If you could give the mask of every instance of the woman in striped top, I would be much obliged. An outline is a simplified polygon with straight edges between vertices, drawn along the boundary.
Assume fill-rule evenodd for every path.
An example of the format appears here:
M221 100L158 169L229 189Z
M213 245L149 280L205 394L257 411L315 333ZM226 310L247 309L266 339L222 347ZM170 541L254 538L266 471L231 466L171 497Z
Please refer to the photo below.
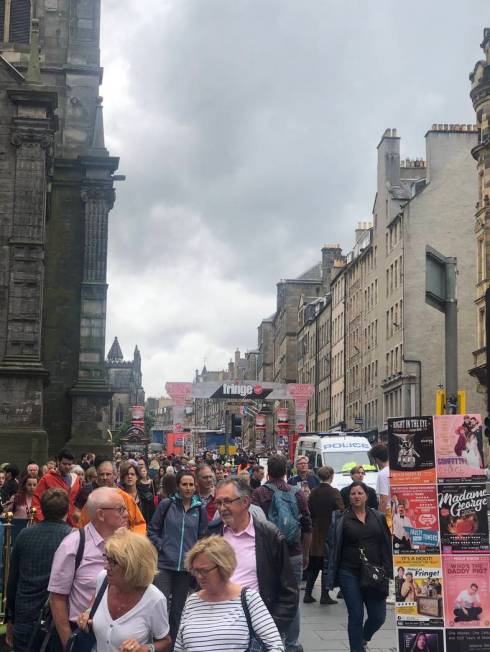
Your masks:
M201 540L190 550L186 557L186 567L198 580L201 590L191 595L186 602L173 652L247 652L253 638L260 639L263 650L274 652L284 652L284 647L278 630L259 593L251 589L244 589L239 585L229 581L236 567L236 557L233 549L222 537L212 536Z

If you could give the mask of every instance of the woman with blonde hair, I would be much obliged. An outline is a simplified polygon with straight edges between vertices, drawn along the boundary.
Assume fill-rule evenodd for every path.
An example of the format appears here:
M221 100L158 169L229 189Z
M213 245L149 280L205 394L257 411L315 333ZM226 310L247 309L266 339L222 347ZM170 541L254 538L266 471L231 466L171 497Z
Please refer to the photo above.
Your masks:
M169 629L166 598L152 583L157 571L157 552L145 535L135 533L125 528L121 528L105 542L105 570L99 574L96 587L96 596L102 591L102 597L91 622L89 618L90 609L80 615L78 621L79 628L86 630L91 624L96 640L96 652L163 652L169 649L171 644Z
M218 536L211 536L198 541L186 556L186 567L191 574L195 576L202 590L191 595L186 601L173 652L206 652L217 649L217 632L219 632L219 648L228 652L246 652L249 648L252 639L260 639L261 649L272 652L283 652L284 648L279 632L259 593L254 590L245 588L230 581L236 567L236 558L234 550L226 540Z

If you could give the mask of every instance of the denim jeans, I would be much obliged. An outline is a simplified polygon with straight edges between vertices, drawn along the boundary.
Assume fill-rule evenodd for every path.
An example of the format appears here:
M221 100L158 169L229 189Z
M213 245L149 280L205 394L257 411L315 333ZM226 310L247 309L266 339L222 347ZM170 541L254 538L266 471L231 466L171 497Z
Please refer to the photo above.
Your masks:
M343 594L348 613L348 633L351 652L363 652L363 641L369 642L374 634L382 626L385 621L386 615L386 599L374 597L367 592L361 589L359 577L348 571L343 569L339 569L338 574L339 583ZM364 606L366 607L367 614L367 618L363 625L364 617Z
M40 631L34 638L30 648L31 637L36 627L36 622L15 622L13 628L13 647L16 652L35 652L40 649L46 635L44 632ZM47 652L62 652L62 647L53 625L53 630L47 648Z
M297 652L299 644L300 624L300 618L299 601L298 606L295 616L287 628L284 642L285 644L285 652ZM303 555L297 555L289 558L298 586L298 591L302 580L303 570Z
M35 628L36 623L15 623L13 629L13 637L14 649L19 652L27 652L32 633ZM38 642L36 639L35 644L33 649L36 649Z
M173 571L165 569L160 569L158 575L154 578L154 583L157 587L165 596L169 605L168 609L170 632L170 636L174 642L179 628L182 613L189 591L191 577L190 573L183 571Z

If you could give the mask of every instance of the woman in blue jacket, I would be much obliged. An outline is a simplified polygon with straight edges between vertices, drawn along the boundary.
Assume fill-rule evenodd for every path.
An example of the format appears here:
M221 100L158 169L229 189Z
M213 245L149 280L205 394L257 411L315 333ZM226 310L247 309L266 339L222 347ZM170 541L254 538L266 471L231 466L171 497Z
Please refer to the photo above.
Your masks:
M174 641L179 627L181 614L188 594L191 576L185 569L185 555L206 532L208 523L206 509L199 498L195 493L195 479L191 471L182 470L176 476L177 492L169 498L162 500L158 506L148 528L148 535L158 552L158 565L159 573L155 579L155 585L163 592L169 603L169 613L170 635Z

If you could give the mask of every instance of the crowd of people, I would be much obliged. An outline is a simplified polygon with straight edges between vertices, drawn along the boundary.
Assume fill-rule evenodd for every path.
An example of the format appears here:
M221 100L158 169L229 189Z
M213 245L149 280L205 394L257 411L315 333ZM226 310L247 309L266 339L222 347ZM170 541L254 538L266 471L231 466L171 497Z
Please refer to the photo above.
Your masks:
M304 587L303 603L315 602L315 582L321 574L321 605L337 604L329 592L339 586L348 611L348 633L351 652L366 652L369 641L385 620L387 592L362 586L362 554L391 575L391 546L388 526L387 449L380 444L371 451L380 470L377 493L365 485L363 466L352 466L351 484L340 492L331 486L335 471L327 465L313 472L306 458L297 458L295 468L283 454L271 454L264 469L255 456L241 451L232 459L209 450L192 459L159 453L129 457L116 448L113 457L86 453L79 461L65 448L43 466L31 461L22 471L9 462L0 466L0 509L30 523L14 537L6 595L7 640L17 652L45 649L52 652L75 649L82 632L92 631L97 652L201 652L205 650L301 652L299 598Z

